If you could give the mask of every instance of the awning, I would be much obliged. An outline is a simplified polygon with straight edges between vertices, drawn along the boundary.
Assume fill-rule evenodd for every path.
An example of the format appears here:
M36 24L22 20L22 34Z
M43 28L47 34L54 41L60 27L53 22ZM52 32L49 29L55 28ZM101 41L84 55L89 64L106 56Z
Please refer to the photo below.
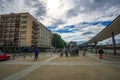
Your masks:
M120 15L115 19L105 28L99 33L94 37L85 43L86 44L90 44L96 42L102 41L111 37L112 37L112 33L113 31L115 36L116 35L120 33Z

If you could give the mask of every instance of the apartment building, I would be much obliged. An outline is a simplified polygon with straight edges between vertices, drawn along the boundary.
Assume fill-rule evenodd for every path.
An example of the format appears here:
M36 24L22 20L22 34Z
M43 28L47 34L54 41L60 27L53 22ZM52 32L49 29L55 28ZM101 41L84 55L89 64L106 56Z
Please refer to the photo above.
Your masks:
M50 30L49 30L41 24L40 33L40 46L43 48L48 48L52 47L52 42L51 44L52 40L52 34Z
M0 47L3 48L10 48L8 49L13 48L11 49L20 48L18 49L22 48L26 48L29 49L35 47L42 48L42 47L46 48L44 47L49 47L53 46L51 44L51 32L42 24L30 14L28 13L13 13L9 14L6 14L0 15Z

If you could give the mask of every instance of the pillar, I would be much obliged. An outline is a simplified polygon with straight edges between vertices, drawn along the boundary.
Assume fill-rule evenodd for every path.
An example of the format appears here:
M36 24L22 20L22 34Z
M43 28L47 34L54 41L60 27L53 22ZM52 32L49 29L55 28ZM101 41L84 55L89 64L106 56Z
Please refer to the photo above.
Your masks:
M114 55L116 55L116 45L114 36L114 32L112 32L112 39L113 45Z
M97 42L95 42L95 52L97 55Z

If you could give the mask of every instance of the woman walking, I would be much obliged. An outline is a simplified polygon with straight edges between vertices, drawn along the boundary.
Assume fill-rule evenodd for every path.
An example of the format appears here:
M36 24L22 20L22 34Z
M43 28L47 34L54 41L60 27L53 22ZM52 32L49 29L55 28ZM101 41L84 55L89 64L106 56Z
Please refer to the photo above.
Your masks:
M98 52L99 54L99 59L102 59L104 51L103 51L101 47Z

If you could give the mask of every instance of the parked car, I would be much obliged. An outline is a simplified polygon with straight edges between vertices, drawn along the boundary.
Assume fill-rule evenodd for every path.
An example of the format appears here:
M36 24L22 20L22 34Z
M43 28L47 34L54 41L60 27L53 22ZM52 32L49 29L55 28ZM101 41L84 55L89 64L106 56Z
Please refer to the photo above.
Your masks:
M11 58L10 53L5 53L0 50L0 60L10 60L10 56Z

